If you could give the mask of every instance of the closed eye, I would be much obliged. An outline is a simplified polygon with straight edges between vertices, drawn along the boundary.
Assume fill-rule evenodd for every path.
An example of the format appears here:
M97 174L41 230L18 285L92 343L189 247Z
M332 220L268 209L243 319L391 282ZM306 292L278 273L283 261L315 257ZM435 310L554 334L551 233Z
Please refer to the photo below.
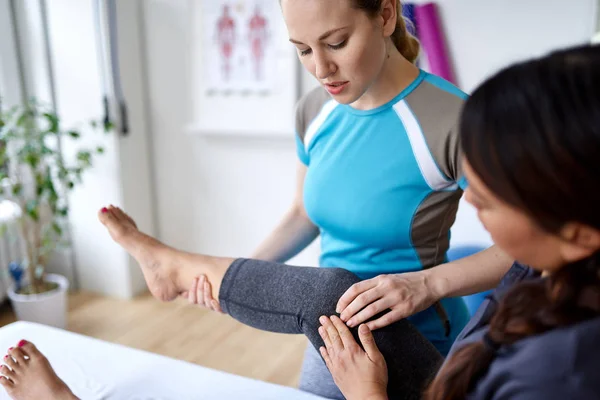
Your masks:
M337 44L329 45L327 46L331 49L336 50L343 48L347 44L347 40L345 40Z
M336 44L328 44L327 47L333 50L337 50L341 49L346 46L347 42L347 40L345 40L341 42ZM298 50L300 55L302 56L306 56L312 53L312 51L310 48L303 50Z

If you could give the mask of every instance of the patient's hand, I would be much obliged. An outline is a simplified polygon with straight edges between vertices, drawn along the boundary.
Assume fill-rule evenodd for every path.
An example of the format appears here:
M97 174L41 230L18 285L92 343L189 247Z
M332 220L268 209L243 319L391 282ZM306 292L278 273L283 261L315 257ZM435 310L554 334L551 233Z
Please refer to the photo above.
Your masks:
M374 400L387 399L388 372L386 363L382 354L377 347L372 334L367 325L360 325L359 330L359 337L365 351L358 345L347 326L336 316L329 317L320 317L321 326L319 332L326 346L319 349L336 384L348 400L361 399L367 399Z
M195 278L189 291L182 293L183 297L187 298L190 304L195 304L216 312L223 313L221 308L219 302L212 297L212 286L204 274Z

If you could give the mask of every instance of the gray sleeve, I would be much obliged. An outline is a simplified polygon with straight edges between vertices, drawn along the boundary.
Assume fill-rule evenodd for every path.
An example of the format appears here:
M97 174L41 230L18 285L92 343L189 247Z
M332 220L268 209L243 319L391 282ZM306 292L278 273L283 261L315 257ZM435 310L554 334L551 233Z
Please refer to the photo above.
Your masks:
M295 119L296 117L295 126L296 134L299 138L301 142L304 142L304 138L307 130L310 124L317 116L326 102L331 99L326 90L321 87L317 87L309 92L300 99L296 106Z
M573 384L570 380L566 381L562 380L553 380L555 381L543 382L538 381L530 382L512 382L509 387L499 388L494 394L491 400L554 400L577 399L585 400L590 399L600 399L600 394L597 388L595 389L580 382Z
M458 126L464 100L456 95L446 92L427 82L423 82L417 89L407 97L407 101L412 111L418 120L428 147L437 165L446 178L459 184L464 190L465 184L462 168L462 161L463 157Z

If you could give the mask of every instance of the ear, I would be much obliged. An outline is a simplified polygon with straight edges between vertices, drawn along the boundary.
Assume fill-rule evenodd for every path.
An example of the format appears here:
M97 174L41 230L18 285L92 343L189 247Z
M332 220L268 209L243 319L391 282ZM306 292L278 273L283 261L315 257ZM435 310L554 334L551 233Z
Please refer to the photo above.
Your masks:
M600 232L599 230L584 224L572 222L565 225L561 230L560 235L563 242L561 246L561 252L564 258L568 261L575 261L587 257L591 255L600 249Z
M382 0L381 18L383 23L383 33L385 37L390 37L395 30L398 16L397 14L398 10L398 0Z

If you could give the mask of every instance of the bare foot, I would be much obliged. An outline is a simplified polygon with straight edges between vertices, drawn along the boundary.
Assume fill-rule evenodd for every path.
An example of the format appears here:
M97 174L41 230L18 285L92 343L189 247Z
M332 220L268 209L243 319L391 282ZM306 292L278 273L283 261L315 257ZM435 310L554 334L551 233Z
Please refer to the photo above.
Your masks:
M99 219L106 227L112 239L124 248L130 255L134 257L140 266L147 284L153 296L162 301L171 301L181 294L185 290L178 288L176 276L177 270L176 261L172 249L151 237L139 231L133 219L120 209L111 205L101 210L98 215Z
M17 347L10 348L8 354L4 359L5 365L0 366L0 383L4 388L12 399L17 400L77 400L77 398L68 387L55 373L45 356L39 352L33 344L25 341L20 341Z

